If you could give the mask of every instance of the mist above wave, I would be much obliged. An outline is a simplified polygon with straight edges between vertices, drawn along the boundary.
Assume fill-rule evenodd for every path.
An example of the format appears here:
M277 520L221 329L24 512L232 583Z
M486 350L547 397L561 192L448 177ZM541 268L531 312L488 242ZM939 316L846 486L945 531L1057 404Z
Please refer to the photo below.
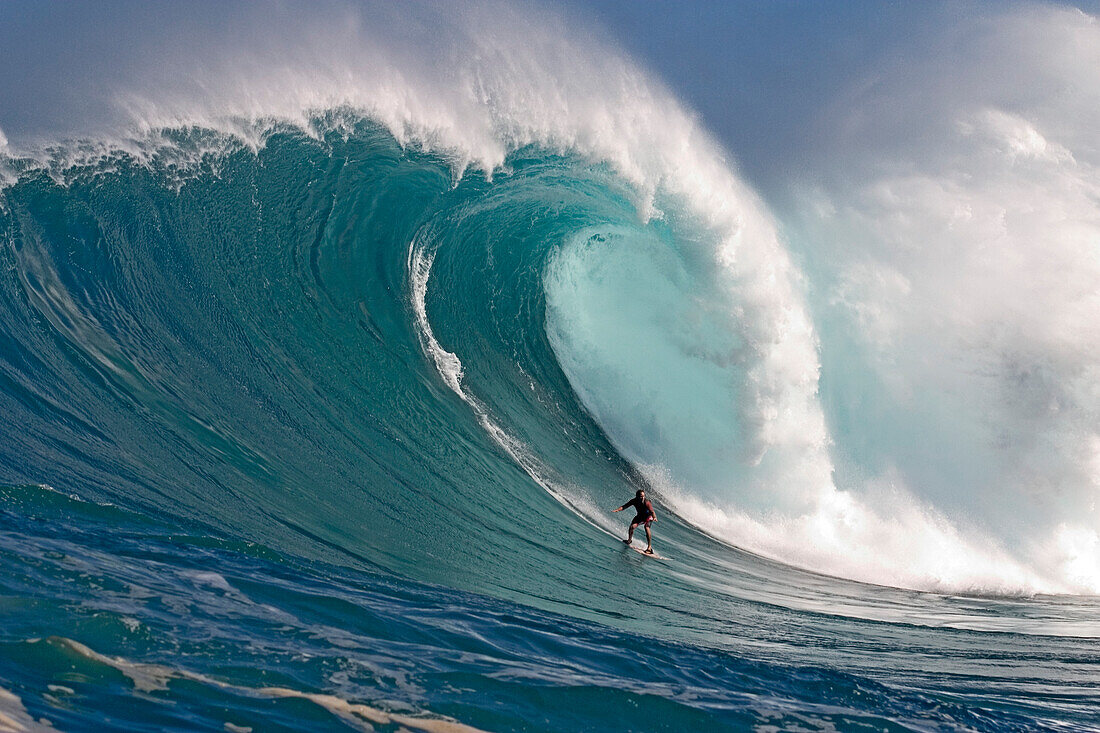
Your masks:
M972 518L1042 575L1060 587L1095 592L1100 588L1100 512L1100 391L1100 156L1093 133L1100 121L1100 28L1095 17L1076 10L1023 6L942 29L929 48L911 49L878 69L877 78L832 110L821 130L813 172L793 184L786 217L813 284L815 321L821 335L825 410L830 414L839 472L890 476L949 517Z

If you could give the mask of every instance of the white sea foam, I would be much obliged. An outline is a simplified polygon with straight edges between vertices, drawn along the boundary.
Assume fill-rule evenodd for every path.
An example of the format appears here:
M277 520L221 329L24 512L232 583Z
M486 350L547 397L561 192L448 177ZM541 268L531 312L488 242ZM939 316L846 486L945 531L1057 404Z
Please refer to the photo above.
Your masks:
M283 687L251 687L231 684L221 680L187 670L129 660L121 657L100 654L84 644L61 636L35 642L58 645L89 660L114 668L130 680L136 690L149 693L168 689L169 682L174 679L184 679L246 696L271 699L294 698L306 700L327 710L353 728L364 731L374 731L373 725L398 726L427 733L481 733L479 729L447 719L419 717L394 713L360 703L355 703L335 695L311 693ZM48 726L40 725L29 727L14 727L13 731L38 730ZM0 687L0 706L5 703L5 691ZM0 707L0 726L4 726L3 708ZM18 725L25 717L13 719Z
M1100 152L1094 138L1100 119L1100 23L1078 10L1020 6L1011 11L960 24L928 53L911 54L878 69L877 82L849 100L850 107L823 121L815 179L803 181L795 209L801 238L815 243L807 258L823 302L818 309L826 380L862 408L834 421L839 465L873 471L919 497L942 517L969 518L1042 582L1024 587L1100 592L1095 550L1100 530L1100 389Z
M9 162L10 157L8 140L2 129L0 129L0 190L17 182L17 176L11 169Z
M426 303L428 283L435 254L425 247L414 244L410 249L408 265L412 303L417 325L417 332L423 350L432 360L438 372L447 386L464 400L470 403L471 399L462 386L463 371L461 362L455 354L444 349L436 339L427 315Z
M26 710L21 700L15 695L0 686L0 733L22 733L30 731L51 731L55 730L46 719L35 720Z

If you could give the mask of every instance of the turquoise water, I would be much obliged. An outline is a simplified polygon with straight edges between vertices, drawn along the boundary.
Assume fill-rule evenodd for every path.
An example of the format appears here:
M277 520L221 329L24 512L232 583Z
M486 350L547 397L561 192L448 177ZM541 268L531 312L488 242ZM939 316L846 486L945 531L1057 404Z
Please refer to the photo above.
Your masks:
M715 351L688 371L648 324L683 318L683 303L711 292L701 251L708 228L658 196L659 217L643 215L637 190L603 164L534 146L516 149L492 178L398 141L360 117L319 136L273 125L258 148L201 126L175 129L142 156L115 150L86 155L82 162L8 160L16 181L0 197L0 510L0 663L1 711L29 728L42 718L64 729L303 729L430 726L443 719L488 730L980 729L1096 728L1100 696L1100 600L1087 596L945 594L859 583L810 572L736 548L699 529L640 471L638 461L669 426L631 423L650 411L624 408L607 420L618 357L632 383L649 388L676 373L680 391L650 393L647 404L698 402L682 429L702 455L753 450L713 395L740 396L709 364L735 362L751 332L729 331L719 309L692 310L691 338ZM664 560L646 559L617 542L626 521L609 511L649 485L659 512L655 543ZM669 464L691 464L683 447Z

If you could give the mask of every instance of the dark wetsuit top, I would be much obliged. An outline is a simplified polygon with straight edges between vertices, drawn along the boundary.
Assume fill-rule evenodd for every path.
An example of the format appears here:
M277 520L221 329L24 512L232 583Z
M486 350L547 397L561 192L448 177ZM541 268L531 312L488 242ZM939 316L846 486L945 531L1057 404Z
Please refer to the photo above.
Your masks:
M643 500L638 497L636 497L621 507L624 511L627 507L635 506L637 514L631 524L639 524L651 519L655 518L651 502L647 499Z

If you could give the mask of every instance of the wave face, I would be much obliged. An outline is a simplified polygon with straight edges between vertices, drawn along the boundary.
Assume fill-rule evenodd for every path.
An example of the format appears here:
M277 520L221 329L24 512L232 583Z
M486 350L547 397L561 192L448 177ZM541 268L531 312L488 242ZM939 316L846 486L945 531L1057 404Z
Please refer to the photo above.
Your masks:
M448 716L484 729L650 728L885 724L998 729L1086 721L1097 696L1076 682L1093 672L1100 573L1089 560L1098 528L1084 509L1098 405L1085 384L1097 363L1090 330L1036 342L1052 374L1075 375L1062 389L1037 390L1028 352L1004 350L1043 330L1041 319L962 318L944 298L984 272L977 254L949 278L929 254L901 275L866 213L895 206L895 188L924 190L921 177L857 187L840 180L804 188L778 219L665 89L613 52L577 39L534 11L492 7L443 24L434 14L394 42L391 18L367 29L343 16L291 43L285 64L267 68L264 48L213 56L201 99L184 85L128 79L119 95L128 119L68 141L17 145L0 136L0 394L3 581L14 621L0 639L0 712L16 720L107 721L121 688L177 702L175 718L142 704L120 725L335 725L430 728ZM989 140L982 166L1009 141L1080 195L1091 175L1086 152L1053 147L1018 118L983 110L957 130L961 140ZM1033 526L983 499L1003 455L1044 456L1053 497L1036 499ZM610 512L643 486L657 498L659 562L637 556L617 543L624 523ZM937 163L981 231L990 190L974 183L977 162L959 152ZM1077 263L1091 220L1054 221L1053 272ZM903 253L944 201L912 195L926 210L892 229ZM1069 325L1090 302L1087 260L1075 293L1057 301ZM1019 230L997 239L1013 275L1029 251ZM945 459L923 470L926 451L901 449L941 429ZM662 712L633 720L608 716L620 701ZM640 674L629 656L641 639L655 656ZM997 179L1026 194L1030 173L1012 169ZM1041 425L1050 451L1022 440L1025 425ZM440 33L428 60L400 52ZM1067 406L1039 415L1030 409L1043 394ZM1034 485L1004 483L1017 508ZM1003 407L994 430L979 416L991 403ZM858 243L840 256L819 241L849 241ZM912 350L946 359L906 363ZM910 292L916 314L896 302Z

